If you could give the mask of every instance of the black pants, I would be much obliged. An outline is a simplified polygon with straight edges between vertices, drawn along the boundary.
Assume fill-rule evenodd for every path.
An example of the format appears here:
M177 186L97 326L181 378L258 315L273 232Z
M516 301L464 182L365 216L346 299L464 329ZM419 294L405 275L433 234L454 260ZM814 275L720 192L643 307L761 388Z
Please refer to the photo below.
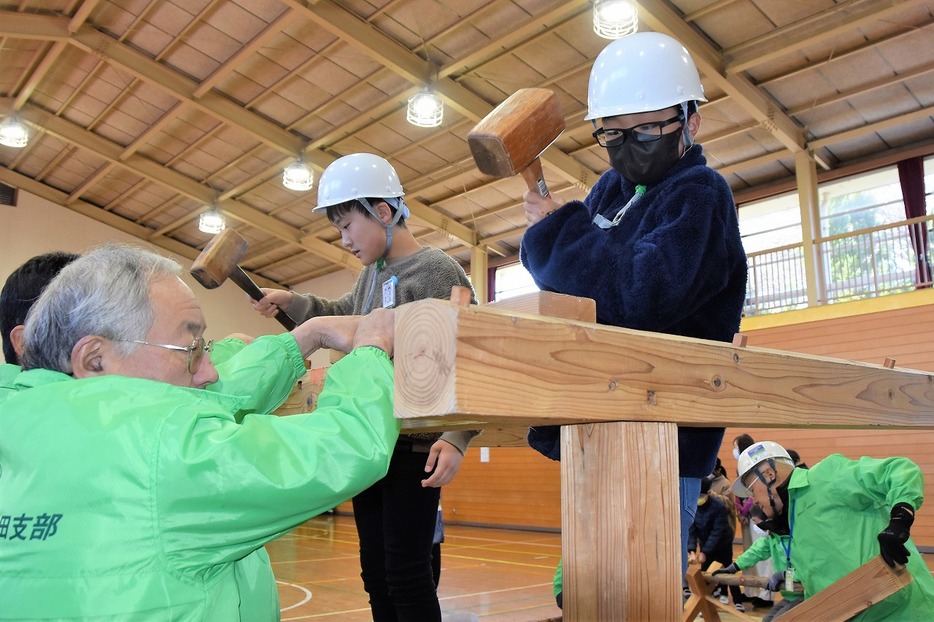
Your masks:
M360 543L361 575L369 597L374 622L441 622L441 612L432 572L432 544L440 497L440 488L422 488L421 481L430 475L424 471L427 453L397 450L393 453L387 476L353 499L354 515Z

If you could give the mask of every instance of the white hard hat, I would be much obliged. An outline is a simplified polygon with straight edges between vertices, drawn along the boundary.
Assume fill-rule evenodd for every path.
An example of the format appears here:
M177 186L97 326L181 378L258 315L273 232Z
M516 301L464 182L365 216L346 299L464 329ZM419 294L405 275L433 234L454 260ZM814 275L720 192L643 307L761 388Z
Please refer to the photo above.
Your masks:
M376 155L365 153L356 153L339 158L330 164L321 175L318 186L317 204L311 212L325 211L327 207L362 198L401 198L404 194L402 185L396 172L387 160Z
M732 487L734 495L738 497L750 497L749 492L742 479L755 467L762 462L771 460L773 468L776 460L794 467L794 463L787 451L780 444L770 441L763 441L751 444L738 458L738 476Z
M595 61L590 74L588 93L588 113L584 120L592 120L621 115L659 110L691 101L706 101L697 69L687 49L672 37L657 32L638 32L613 41L602 50Z

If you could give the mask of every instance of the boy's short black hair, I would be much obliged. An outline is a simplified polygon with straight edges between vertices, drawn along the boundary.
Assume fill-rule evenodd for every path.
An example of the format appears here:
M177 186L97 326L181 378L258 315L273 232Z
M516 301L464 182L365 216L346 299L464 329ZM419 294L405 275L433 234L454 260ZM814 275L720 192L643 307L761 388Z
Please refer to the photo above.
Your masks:
M79 257L76 253L52 252L33 257L21 265L8 277L0 293L0 331L2 331L2 347L5 360L9 363L19 363L9 334L17 325L24 324L29 311L47 285L66 266Z
M349 213L358 212L369 218L374 218L373 214L368 211L358 199L353 199L327 207L326 212L327 217L332 224ZM366 200L370 205L374 205L379 202L386 202L394 214L396 210L392 203L384 198L367 197ZM405 226L405 217L400 217L397 224Z

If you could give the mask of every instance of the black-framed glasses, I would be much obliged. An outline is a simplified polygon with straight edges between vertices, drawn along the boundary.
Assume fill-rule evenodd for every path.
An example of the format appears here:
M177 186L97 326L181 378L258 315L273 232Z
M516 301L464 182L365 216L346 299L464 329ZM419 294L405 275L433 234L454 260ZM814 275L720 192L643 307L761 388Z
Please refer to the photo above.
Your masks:
M622 129L612 129L600 128L591 133L601 147L613 147L623 144L627 138L631 138L638 142L651 142L659 140L662 136L664 128L676 122L681 122L682 118L680 114L663 121L640 124L632 128Z
M188 346L179 346L171 344L166 344L156 343L139 340L113 340L129 343L133 343L172 350L188 352L188 371L193 374L196 372L204 355L210 353L213 348L213 340L206 340L202 337L198 337Z

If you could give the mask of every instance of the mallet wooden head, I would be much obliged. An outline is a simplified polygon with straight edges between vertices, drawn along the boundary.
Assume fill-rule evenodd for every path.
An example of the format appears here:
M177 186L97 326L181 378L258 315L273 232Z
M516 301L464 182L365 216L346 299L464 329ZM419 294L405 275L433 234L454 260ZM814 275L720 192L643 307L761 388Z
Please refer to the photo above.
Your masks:
M248 243L245 238L233 229L226 229L212 238L193 263L190 272L195 279L207 289L213 289L222 284L231 274L239 269L238 265L245 255L248 249Z
M565 130L565 120L556 96L551 90L539 88L524 88L517 91L484 117L467 135L467 141L478 168L483 173L499 178L522 174L531 190L537 190L544 196L549 195L541 174L540 154Z
M213 237L193 263L189 273L207 289L216 288L229 278L255 301L264 298L264 293L238 264L244 258L249 246L245 238L233 229L226 229ZM288 331L296 328L296 322L284 311L280 309L275 317Z

